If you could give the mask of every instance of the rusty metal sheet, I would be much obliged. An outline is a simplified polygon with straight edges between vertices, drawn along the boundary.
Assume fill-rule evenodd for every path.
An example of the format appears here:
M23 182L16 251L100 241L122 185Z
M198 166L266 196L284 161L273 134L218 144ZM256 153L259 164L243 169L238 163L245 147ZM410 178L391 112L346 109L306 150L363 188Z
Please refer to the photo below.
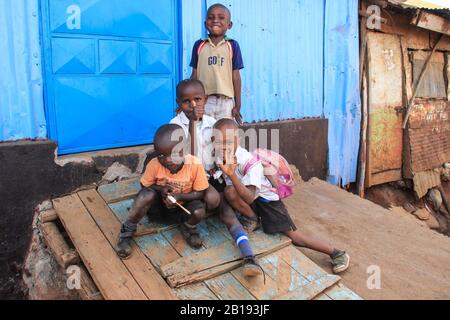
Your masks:
M420 199L424 197L428 192L428 190L429 190L440 185L441 183L440 175L440 171L438 170L427 170L429 171L425 171L415 174L413 179L414 185L414 189L418 198Z
M449 100L450 102L450 53L446 53L445 56L445 62L447 67L446 71L447 89L447 100Z
M396 35L368 32L368 69L369 79L368 83L369 97L369 121L368 138L369 144L368 153L366 187L399 180L402 178L402 165L403 133L402 129L403 85L402 52L399 37Z
M431 101L429 102L423 101L416 104L410 118L410 125L407 133L409 142L410 153L404 160L409 161L412 174L441 167L443 163L450 161L450 102L446 101Z
M445 99L447 96L447 90L444 71L446 71L444 58L444 54L436 52L433 56L432 60L427 69L420 85L418 88L417 95L418 98L428 98ZM431 52L418 51L413 53L413 74L414 84L418 80L426 61Z

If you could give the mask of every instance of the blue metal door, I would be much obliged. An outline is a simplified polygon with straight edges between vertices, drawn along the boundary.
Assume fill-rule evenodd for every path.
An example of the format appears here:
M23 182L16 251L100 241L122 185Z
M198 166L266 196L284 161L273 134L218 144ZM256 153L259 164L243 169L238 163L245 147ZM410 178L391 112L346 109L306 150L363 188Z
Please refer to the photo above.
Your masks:
M153 135L159 126L169 121L175 108L175 86L178 79L178 34L177 30L178 0L42 0L42 24L45 66L47 118L50 128L49 132L50 138L58 142L60 154L64 154L94 150L152 143Z

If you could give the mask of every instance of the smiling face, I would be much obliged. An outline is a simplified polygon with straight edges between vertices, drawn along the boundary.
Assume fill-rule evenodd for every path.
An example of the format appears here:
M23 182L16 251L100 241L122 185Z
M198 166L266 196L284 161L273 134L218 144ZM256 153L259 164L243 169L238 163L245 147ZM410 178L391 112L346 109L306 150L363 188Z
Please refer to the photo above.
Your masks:
M230 13L228 9L222 6L212 6L208 11L207 18L205 22L205 25L210 35L217 36L215 37L225 36L228 30L232 28L232 25Z
M181 88L177 99L177 103L180 109L184 112L188 119L194 121L198 121L202 119L204 115L205 111L206 97L204 89L201 85L193 83L192 84L188 84Z
M217 163L224 163L222 164L231 163L234 161L234 157L239 146L239 132L237 127L233 124L226 122L215 126L212 139L215 154Z

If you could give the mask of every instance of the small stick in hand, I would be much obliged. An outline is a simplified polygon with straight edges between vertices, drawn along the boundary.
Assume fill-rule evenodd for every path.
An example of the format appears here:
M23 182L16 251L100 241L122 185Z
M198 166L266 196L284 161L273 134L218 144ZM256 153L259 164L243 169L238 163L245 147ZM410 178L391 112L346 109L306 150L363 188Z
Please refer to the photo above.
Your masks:
M178 203L174 197L169 195L167 198L171 203L177 205L179 207L185 212L189 215L191 215L191 212L185 208L185 207Z

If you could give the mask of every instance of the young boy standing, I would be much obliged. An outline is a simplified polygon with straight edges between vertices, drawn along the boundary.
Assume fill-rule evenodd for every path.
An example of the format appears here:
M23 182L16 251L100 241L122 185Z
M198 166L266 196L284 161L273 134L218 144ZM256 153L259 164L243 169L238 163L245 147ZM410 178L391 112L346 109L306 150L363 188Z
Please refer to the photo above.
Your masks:
M262 272L254 256L247 234L239 221L236 217L234 210L230 207L219 193L223 193L225 187L214 178L215 161L213 156L213 148L212 144L213 128L217 120L205 114L205 110L206 96L203 84L198 80L191 79L180 82L177 87L177 93L178 115L170 122L183 128L186 136L190 136L191 124L195 123L196 140L197 144L197 156L202 162L209 180L210 185L206 191L204 199L209 212L219 207L220 219L225 224L236 243L242 254L244 259L243 274L246 276L256 276L262 273Z
M226 32L232 28L231 13L228 8L221 4L214 4L208 10L205 25L209 33L208 38L197 41L194 45L190 67L194 68L190 79L196 79L201 81L204 85L208 97L205 109L206 114L218 120L225 118L233 118L240 124L242 123L241 112L241 81L240 70L244 68L241 51L238 42L227 37Z
M244 174L244 168L252 156L248 151L239 146L238 128L234 120L222 119L215 124L215 131L214 144L216 152L224 155L225 162L218 165L226 176L227 186L224 193L226 200L232 208L241 213L249 223L247 232L257 228L260 219L264 232L269 234L282 233L289 237L296 246L304 247L327 254L331 257L334 273L341 273L349 267L350 257L346 252L338 250L322 240L307 236L299 231L292 220L286 208L273 188L269 180L264 174L264 170L261 163L254 166Z
M116 249L118 255L123 259L128 258L132 252L131 244L132 238L137 229L137 225L147 213L151 216L157 215L182 222L181 229L183 235L190 246L197 248L202 247L202 240L196 227L206 215L204 199L205 193L209 186L203 166L198 159L190 155L184 155L182 146L185 139L183 129L177 125L172 124L163 126L157 131L154 140L155 151L159 154L149 163L141 180L142 189L139 193L128 215L128 219L122 226L118 243ZM180 209L169 200L169 195L186 207L191 214L189 215Z

